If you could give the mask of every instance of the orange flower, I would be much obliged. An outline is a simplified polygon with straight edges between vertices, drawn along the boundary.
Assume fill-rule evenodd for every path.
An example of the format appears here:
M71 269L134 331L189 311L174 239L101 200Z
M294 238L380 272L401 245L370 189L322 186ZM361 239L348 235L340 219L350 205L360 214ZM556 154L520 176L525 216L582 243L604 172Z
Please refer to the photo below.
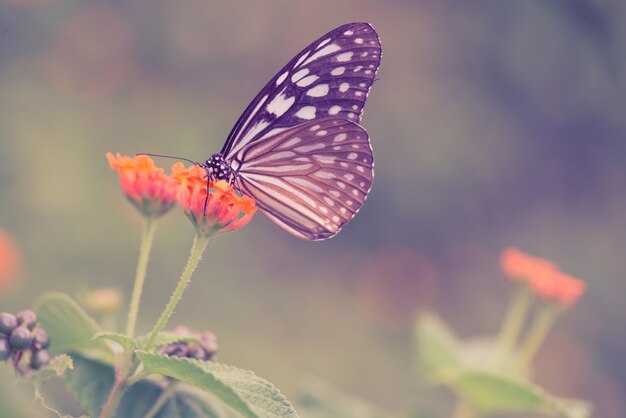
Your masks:
M529 255L515 248L509 247L502 251L500 259L501 267L504 273L513 281L524 281L528 284L535 295L542 299L555 302L566 307L573 305L582 295L586 288L585 283L560 271L557 265L550 261Z
M550 261L531 256L523 252L516 248L510 247L501 252L500 261L501 267L504 273L513 281L520 280L529 280L534 277L542 276L558 269L558 266Z
M580 280L558 271L554 271L551 275L541 278L537 278L529 283L535 295L539 298L557 303L565 307L569 307L576 303L586 289L586 284Z
M21 265L21 258L19 252L13 242L5 233L0 230L0 293L2 292L12 284L18 276Z
M106 154L111 168L118 171L121 187L128 199L146 216L161 216L175 205L178 190L179 182L176 178L166 175L163 169L155 166L154 161L148 156L140 155L133 158L122 156L118 153L114 156L111 152Z
M207 183L206 172L202 167L195 165L187 169L182 163L176 163L172 168L173 176L181 182L178 199L188 217L194 225L199 235L210 236L219 232L228 232L241 228L249 222L256 211L256 205L254 200L247 196L238 196L226 181L209 182L209 191L207 200Z

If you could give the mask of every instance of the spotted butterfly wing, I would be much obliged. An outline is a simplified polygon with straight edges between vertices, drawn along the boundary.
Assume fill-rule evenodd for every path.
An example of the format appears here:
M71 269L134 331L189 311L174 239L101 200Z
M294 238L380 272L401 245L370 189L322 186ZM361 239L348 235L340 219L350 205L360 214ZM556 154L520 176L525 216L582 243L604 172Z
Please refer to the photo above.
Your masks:
M364 104L380 63L381 49L379 38L372 26L366 23L351 23L336 28L312 43L298 54L270 80L248 107L233 128L220 154L232 169L235 187L241 192L254 198L258 206L270 219L289 232L303 239L316 240L333 237L360 209L371 187L373 176L373 155L367 133L359 124Z

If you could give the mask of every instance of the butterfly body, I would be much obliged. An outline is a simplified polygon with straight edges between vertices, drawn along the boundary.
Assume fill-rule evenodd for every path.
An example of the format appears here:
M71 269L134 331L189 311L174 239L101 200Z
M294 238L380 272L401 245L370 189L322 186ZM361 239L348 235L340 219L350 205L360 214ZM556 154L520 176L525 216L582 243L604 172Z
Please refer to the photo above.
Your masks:
M320 37L300 52L271 79L250 104L234 126L221 152L213 155L203 165L211 179L226 179L240 192L255 199L260 210L285 230L303 239L312 240L326 239L335 235L360 209L370 190L373 178L373 154L367 132L359 124L366 99L380 63L381 53L380 39L371 25L357 22L341 26Z

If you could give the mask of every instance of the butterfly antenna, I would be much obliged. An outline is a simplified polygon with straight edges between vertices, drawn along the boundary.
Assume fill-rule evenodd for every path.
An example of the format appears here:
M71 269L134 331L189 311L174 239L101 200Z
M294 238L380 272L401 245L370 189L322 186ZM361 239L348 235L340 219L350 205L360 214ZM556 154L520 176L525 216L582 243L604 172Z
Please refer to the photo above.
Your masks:
M166 155L159 154L145 153L137 153L136 156L142 155L154 157L167 158L180 160L184 161L189 162L195 165L201 166L203 165L198 162L196 162L192 160L181 157Z

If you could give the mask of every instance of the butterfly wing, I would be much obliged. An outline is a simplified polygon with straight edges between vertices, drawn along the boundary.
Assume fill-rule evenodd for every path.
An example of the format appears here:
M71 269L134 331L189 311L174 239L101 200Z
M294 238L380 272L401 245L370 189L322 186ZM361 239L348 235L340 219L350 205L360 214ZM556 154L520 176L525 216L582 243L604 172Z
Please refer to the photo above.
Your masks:
M236 157L243 161L242 150L248 145L274 135L293 126L313 119L336 116L359 122L369 90L375 78L381 59L381 47L379 37L370 24L357 22L340 26L313 42L298 54L272 78L250 104L234 126L221 152L228 161Z
M364 203L373 181L373 155L367 132L357 124L341 118L324 118L302 123L259 141L249 143L241 149L241 161L235 187L242 193L254 198L258 206L270 219L289 232L301 238L312 240L326 239L333 236L354 216Z

